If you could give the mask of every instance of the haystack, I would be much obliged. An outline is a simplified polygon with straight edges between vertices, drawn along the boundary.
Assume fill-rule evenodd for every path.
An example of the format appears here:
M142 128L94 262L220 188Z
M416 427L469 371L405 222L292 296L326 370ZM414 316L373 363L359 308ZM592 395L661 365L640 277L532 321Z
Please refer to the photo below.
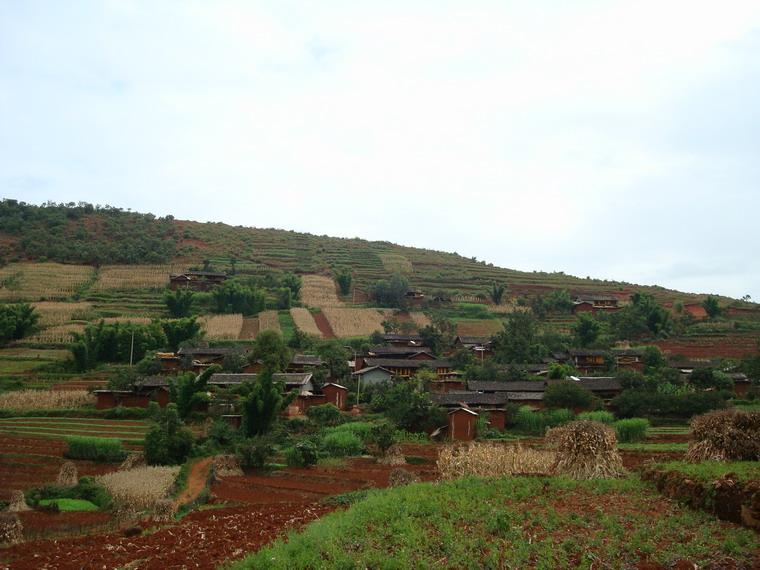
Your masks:
M760 412L747 412L735 410L723 410L704 414L693 419L690 426L690 434L693 440L686 455L686 461L697 462L712 460L721 461L737 460L755 461L760 459Z
M57 477L56 484L61 487L75 487L78 483L78 474L76 466L73 462L67 461L62 464Z
M617 449L617 443L614 430L608 426L599 422L584 420L567 423L567 425L549 430L546 437L547 443L555 450L556 456L553 468L555 473L562 475L566 475L575 479L592 479L621 477L625 472L621 457Z
M418 482L420 481L419 477L415 474L404 469L398 468L392 470L389 476L389 486L393 487L406 485Z
M24 495L23 491L15 490L11 492L9 504L7 510L10 512L19 512L28 511L32 509L27 505Z
M120 465L118 471L127 471L138 467L142 467L147 465L143 452L130 452L124 460Z
M212 466L215 479L221 479L225 477L242 476L244 475L243 471L236 456L234 455L218 455L214 457Z
M16 513L0 512L0 546L8 546L21 543L24 541L23 534L23 527L19 517Z
M167 522L171 521L176 511L176 506L173 500L169 499L161 499L155 503L153 517L156 521Z
M401 448L398 444L394 444L387 450L383 456L378 459L379 464L394 466L399 465L404 465L407 463L404 455Z

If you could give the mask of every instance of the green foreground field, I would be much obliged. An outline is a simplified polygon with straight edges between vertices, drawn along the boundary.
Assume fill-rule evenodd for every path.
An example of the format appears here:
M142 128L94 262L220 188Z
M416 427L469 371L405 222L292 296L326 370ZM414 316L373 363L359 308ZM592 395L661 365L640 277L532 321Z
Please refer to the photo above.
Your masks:
M113 438L132 445L142 445L148 427L148 423L132 420L109 420L105 421L96 419L80 418L31 417L0 418L0 434L39 438L63 439L68 436L88 436Z
M333 513L234 565L233 569L375 568L391 569L444 567L449 568L628 568L645 559L669 565L684 559L708 568L751 567L760 539L757 534L717 520L701 512L692 511L664 499L636 477L619 480L575 481L563 478L539 478L467 479L438 483L425 483L372 492L347 510Z

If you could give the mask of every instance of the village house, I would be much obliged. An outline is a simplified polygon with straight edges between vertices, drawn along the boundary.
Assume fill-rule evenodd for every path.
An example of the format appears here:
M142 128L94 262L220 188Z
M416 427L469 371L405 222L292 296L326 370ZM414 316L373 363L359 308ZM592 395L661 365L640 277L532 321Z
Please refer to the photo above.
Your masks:
M96 409L108 409L120 406L147 408L151 401L157 402L161 408L169 404L169 380L163 376L147 376L137 380L130 389L120 390L101 389L93 392L96 397Z
M389 370L380 366L369 366L356 371L352 375L360 382L362 386L375 385L392 381L394 374Z
M206 271L190 271L183 273L170 275L169 282L169 288L173 290L182 289L189 289L199 291L207 291L215 286L224 282L227 278L226 273Z
M524 381L476 381L472 380L467 383L467 388L472 391L485 394L497 394L504 395L506 402L529 406L535 409L540 409L544 407L543 398L548 383L542 380Z
M608 295L582 295L575 298L573 302L573 313L590 312L594 314L600 311L614 311L619 309L619 300L617 297Z
M366 361L369 358L382 358L414 360L423 360L432 361L437 359L427 347L397 346L391 346L389 347L376 347L368 349L366 355L356 355L355 366L357 370L361 370L367 366Z
M477 412L465 407L460 407L448 413L448 434L450 439L456 441L472 441L476 436L476 428L479 415Z
M581 387L589 391L597 397L606 402L608 402L622 393L623 388L618 378L614 377L578 377L572 376L568 380L575 382ZM559 382L563 380L549 380L548 383Z
M319 368L325 364L323 360L319 356L304 354L295 354L292 358L288 366L286 371L295 373L300 372L305 372L315 368Z
M313 375L309 372L302 373L273 373L273 381L283 383L287 392L296 391L300 394L310 393L314 393ZM242 384L244 382L256 382L258 374L254 373L217 373L212 375L207 384L210 386L228 387Z
M607 367L606 356L606 352L602 350L586 349L570 349L568 352L568 363L572 365L576 370L582 374L587 374L604 371Z
M422 360L408 359L372 358L364 358L365 367L380 367L391 372L393 376L406 378L414 376L423 368L427 368L436 373L439 379L452 377L454 375L453 364L447 360L438 360L420 359Z
M613 349L612 353L615 359L616 367L619 369L630 369L638 371L642 371L644 367L643 359L644 353L644 349L634 349L629 348L625 349Z
M483 393L466 391L468 392L455 392L444 394L431 394L431 401L445 410L453 410L461 408L466 408L472 410L481 414L486 413L489 419L489 425L500 430L504 430L506 425L506 415L505 406L508 401L506 393Z
M387 333L387 334L380 335L384 342L393 346L422 346L422 339L419 335L401 334L393 334Z
M180 359L181 367L187 369L191 369L198 374L213 364L222 365L227 357L233 355L240 354L244 355L247 352L239 348L223 347L183 347L178 350L176 354Z
M474 353L477 359L481 360L492 356L492 338L485 336L457 336L454 341L454 350L466 349Z

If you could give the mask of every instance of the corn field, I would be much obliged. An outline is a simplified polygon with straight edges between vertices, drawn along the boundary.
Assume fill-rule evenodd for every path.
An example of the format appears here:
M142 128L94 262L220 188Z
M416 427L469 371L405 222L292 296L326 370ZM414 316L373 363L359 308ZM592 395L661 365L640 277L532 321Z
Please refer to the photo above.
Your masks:
M423 328L427 326L431 325L431 320L428 316L421 312L411 312L410 317L417 327L419 329Z
M118 265L104 266L100 269L94 289L99 291L110 290L149 289L159 289L168 286L170 274L185 271L184 265Z
M213 340L236 340L239 338L243 324L243 314L229 314L227 315L214 315L201 317L199 321L206 337Z
M280 333L282 332L277 311L264 311L258 314L259 324L258 332L262 332L266 330L271 330Z
M72 333L82 333L85 329L85 325L81 324L65 324L46 328L18 342L22 344L68 344L73 342L73 338Z
M90 266L60 264L56 263L12 263L0 269L0 300L16 301L21 300L37 301L41 300L62 299L70 296L80 288L88 283L94 274L93 270Z
M146 466L123 471L119 471L96 477L97 482L104 486L114 499L117 504L132 507L138 510L151 510L169 494L181 467Z
M317 326L311 313L307 309L298 307L300 308L291 308L290 313L297 328L303 333L317 337L322 339L322 334L320 330Z
M63 408L78 408L95 403L95 397L85 390L56 391L36 390L21 390L0 394L0 409L11 410L29 410Z
M443 479L451 479L468 476L491 477L510 475L547 475L552 473L552 469L555 459L554 453L548 451L538 450L517 445L475 442L467 445L443 447L436 464Z
M152 320L150 317L132 316L122 316L120 317L107 317L102 319L105 324L126 323L138 324L139 325L150 324Z
M378 254L384 269L390 273L412 273L413 269L413 266L410 260L404 255L393 253L386 253L382 254Z
M335 282L329 277L318 275L303 275L302 280L301 299L303 303L309 306L322 308L325 307L338 307L343 306L337 295Z
M92 304L87 302L74 302L76 303L45 301L33 303L34 308L40 316L39 325L46 327L66 324L73 320L87 320L92 310Z
M322 311L336 336L343 337L368 336L376 331L383 331L382 323L385 318L382 313L375 309L355 309L328 307L324 307Z

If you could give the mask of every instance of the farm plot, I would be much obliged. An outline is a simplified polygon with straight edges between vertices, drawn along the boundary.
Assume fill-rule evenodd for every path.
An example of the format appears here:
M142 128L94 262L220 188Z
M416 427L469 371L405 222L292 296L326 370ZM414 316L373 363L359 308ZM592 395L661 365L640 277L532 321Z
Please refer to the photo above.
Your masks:
M91 316L92 304L87 302L58 302L47 301L43 302L32 303L40 317L38 324L43 327L55 326L66 324L73 320L88 320Z
M201 317L199 320L202 330L207 338L215 340L235 340L239 338L243 327L244 320L242 314L231 314L227 315L213 315Z
M291 308L290 313L297 329L306 334L314 336L318 338L322 338L322 333L312 315L307 309L298 307L300 308Z
M385 270L391 273L412 273L413 269L412 263L405 255L394 253L379 253L378 256L380 259Z
M332 330L337 337L344 337L367 336L374 332L383 330L382 323L385 319L384 315L379 311L375 309L353 309L345 308L325 307L321 310L328 322Z
M20 344L35 344L58 345L64 345L73 342L73 338L72 333L83 333L86 325L77 323L59 325L40 330L40 331L17 342Z
M106 317L101 319L105 324L126 323L130 323L140 325L150 324L152 320L150 317L138 316L121 316L119 317Z
M457 334L461 336L491 336L503 330L503 325L501 321L496 319L462 319L455 322L456 326Z
M260 312L258 316L259 321L258 332L262 332L266 330L276 331L274 332L282 333L278 312L273 310Z
M68 436L88 436L114 438L133 446L141 446L148 428L147 423L142 421L110 420L88 418L48 417L18 417L0 419L0 434L28 438L51 439L63 440Z
M339 307L344 305L337 296L335 283L331 278L319 275L304 275L302 278L303 283L301 291L301 298L304 304L310 306L319 308L330 307Z
M97 291L114 290L145 289L158 289L165 288L169 283L169 274L185 271L185 267L181 265L108 265L101 268L93 289Z
M85 390L50 391L46 390L20 390L0 394L0 409L15 410L36 410L45 409L78 408L88 405L95 405L95 396Z
M92 267L79 265L67 265L55 263L12 263L0 269L0 300L16 301L21 300L30 300L35 301L44 300L63 299L69 297L79 289L87 285L93 279L94 273Z

